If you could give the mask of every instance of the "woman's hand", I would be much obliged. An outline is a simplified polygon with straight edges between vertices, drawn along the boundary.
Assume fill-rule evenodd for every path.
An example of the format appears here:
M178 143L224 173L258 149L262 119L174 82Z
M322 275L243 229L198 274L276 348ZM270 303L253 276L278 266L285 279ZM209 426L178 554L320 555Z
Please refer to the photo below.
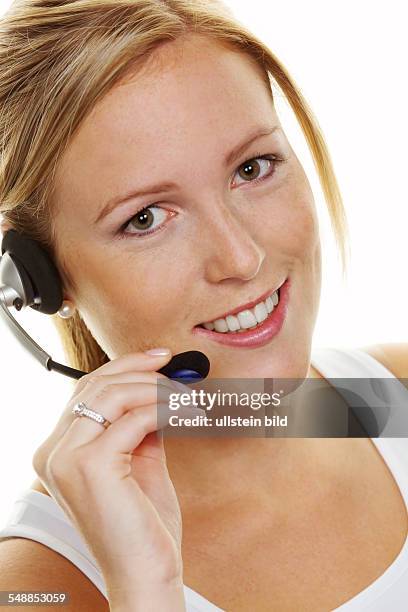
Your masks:
M149 592L168 586L170 591L179 585L182 593L181 514L176 494L168 473L161 431L157 431L157 384L166 385L169 392L191 391L188 387L166 377L156 371L167 363L171 357L170 353L154 356L144 353L133 353L113 360L80 379L62 415L51 434L36 451L33 457L33 467L44 486L56 500L80 532L104 575L110 601L120 602L135 596L134 601L149 601ZM75 416L71 411L74 405L81 401L113 423L108 428L88 418ZM201 410L188 407L181 410L185 415L203 414Z

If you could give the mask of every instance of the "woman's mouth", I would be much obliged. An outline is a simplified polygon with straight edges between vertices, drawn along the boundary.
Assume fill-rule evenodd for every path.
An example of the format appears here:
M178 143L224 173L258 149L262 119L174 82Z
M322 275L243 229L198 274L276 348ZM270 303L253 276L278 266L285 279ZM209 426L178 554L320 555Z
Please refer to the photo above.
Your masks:
M250 308L245 308L223 317L203 323L193 328L193 333L197 333L222 344L241 347L258 347L267 344L272 338L278 334L284 322L287 310L288 303L289 277L277 290L263 297Z

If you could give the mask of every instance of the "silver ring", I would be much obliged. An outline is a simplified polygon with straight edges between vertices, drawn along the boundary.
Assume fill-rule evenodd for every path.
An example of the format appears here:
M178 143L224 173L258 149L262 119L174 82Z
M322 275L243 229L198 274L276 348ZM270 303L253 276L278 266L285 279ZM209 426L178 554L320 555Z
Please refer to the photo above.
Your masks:
M84 416L89 418L101 424L107 429L112 423L108 420L104 418L101 414L90 409L86 406L84 402L78 402L72 409L72 413L80 417Z

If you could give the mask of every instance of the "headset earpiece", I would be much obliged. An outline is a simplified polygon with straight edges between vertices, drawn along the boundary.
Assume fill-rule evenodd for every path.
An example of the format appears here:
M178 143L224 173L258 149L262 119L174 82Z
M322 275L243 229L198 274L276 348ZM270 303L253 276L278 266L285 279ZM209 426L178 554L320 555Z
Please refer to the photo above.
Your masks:
M2 257L0 261L0 271L6 264L7 254L11 260L18 278L14 282L9 280L12 275L8 269L7 284L12 287L21 298L23 306L28 306L44 314L55 314L62 305L63 299L62 280L56 267L49 255L38 242L10 228L4 235L1 246ZM21 287L22 287L25 295L21 296Z

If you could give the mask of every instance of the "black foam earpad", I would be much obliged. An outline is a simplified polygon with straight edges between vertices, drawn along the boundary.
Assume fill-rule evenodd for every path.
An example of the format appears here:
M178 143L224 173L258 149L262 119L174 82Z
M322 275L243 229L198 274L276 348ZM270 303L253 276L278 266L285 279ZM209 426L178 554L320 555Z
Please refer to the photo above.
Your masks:
M62 281L58 271L50 256L38 242L12 229L4 234L1 246L2 255L7 251L15 264L21 277L25 292L27 301L33 309L46 314L55 314L62 305L63 299ZM30 304L36 296L41 297L41 304Z

